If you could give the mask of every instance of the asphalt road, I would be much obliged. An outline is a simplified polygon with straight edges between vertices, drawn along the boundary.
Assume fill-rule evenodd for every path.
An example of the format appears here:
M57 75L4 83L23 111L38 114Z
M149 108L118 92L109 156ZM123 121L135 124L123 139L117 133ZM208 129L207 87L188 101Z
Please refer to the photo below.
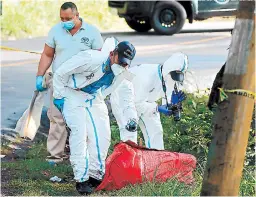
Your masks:
M137 53L132 65L144 63L163 63L172 53L180 51L188 55L189 61L189 68L194 71L194 75L197 77L197 81L203 87L207 85L210 86L212 80L227 58L228 52L227 48L229 47L231 40L231 34L228 32L202 33L189 33L177 34L173 36L160 36L153 33L145 34L138 34L131 32L125 33L117 33L113 35L120 40L128 40L136 46ZM22 113L29 105L35 86L35 76L40 55L19 52L7 51L1 51L1 128L14 127L15 123ZM45 37L39 38L2 42L2 45L21 49L41 52L44 45ZM103 34L104 37L111 36L108 34ZM46 101L47 106L48 101Z

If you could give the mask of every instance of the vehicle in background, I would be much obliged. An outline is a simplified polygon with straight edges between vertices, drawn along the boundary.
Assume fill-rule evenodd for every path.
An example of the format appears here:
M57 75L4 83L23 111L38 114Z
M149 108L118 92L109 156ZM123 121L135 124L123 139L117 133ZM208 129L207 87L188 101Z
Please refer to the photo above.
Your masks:
M126 23L133 29L138 32L146 32L153 28L156 32L160 34L171 35L179 32L182 28L185 23L186 19L188 19L189 23L193 23L194 20L203 20L211 17L222 16L233 16L238 6L239 0L215 0L201 1L197 0L183 1L108 1L108 2L110 8L116 8L119 16L125 19Z

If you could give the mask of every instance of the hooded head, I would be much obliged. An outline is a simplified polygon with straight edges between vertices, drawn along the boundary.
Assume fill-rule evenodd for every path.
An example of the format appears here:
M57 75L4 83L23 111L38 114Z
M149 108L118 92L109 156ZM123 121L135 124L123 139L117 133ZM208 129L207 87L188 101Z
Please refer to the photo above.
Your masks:
M179 71L183 73L185 73L187 71L188 67L188 59L187 55L184 54L180 52L176 53L175 53L169 58L164 62L163 67L162 73L164 77L168 75L168 74L172 74L171 71Z
M164 62L162 69L162 75L168 90L172 90L174 86L175 82L179 87L179 84L183 84L183 81L185 77L184 75L188 68L188 56L180 52L177 53L175 53L169 58Z
M120 42L114 37L110 37L106 38L101 49L102 52L108 56L112 50L113 52L114 50L118 44Z

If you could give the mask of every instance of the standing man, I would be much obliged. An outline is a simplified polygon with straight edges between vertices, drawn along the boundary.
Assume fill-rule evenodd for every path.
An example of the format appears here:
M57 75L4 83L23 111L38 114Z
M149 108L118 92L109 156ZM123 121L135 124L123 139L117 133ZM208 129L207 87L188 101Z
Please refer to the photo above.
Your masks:
M66 61L79 52L90 49L101 49L103 44L103 40L99 31L96 27L86 23L83 19L79 17L79 13L75 4L71 2L65 2L60 9L60 16L61 22L54 26L50 31L45 45L44 50L41 56L36 79L36 89L39 91L43 91L45 90L42 85L43 77L48 69L52 64L52 69L53 75L58 67L62 65ZM50 107L48 111L48 116L50 120L50 128L48 137L47 142L47 149L50 154L47 159L49 161L61 162L63 160L64 150L66 142L67 137L67 133L62 115L59 111L53 104L53 96L52 98L53 90L52 85L50 85L50 94L51 96Z

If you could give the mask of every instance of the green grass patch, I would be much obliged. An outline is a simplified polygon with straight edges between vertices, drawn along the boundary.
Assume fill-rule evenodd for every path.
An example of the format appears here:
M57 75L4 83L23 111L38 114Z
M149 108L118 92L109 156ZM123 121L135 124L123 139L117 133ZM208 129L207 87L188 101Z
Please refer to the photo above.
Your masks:
M196 169L194 173L195 182L190 185L183 184L174 179L169 180L163 183L146 183L132 186L130 185L117 191L104 191L96 192L92 195L97 196L101 195L116 196L199 196L200 194L208 149L212 131L211 126L212 112L209 112L206 108L207 97L198 98L188 94L188 98L184 103L184 110L181 122L174 122L171 118L161 117L164 128L164 135L165 147L171 151L184 152L192 154L196 156L198 161ZM9 181L1 185L4 191L12 190L12 194L24 196L75 196L79 195L75 189L75 183L73 180L73 172L69 162L65 161L64 163L52 166L45 160L47 153L45 142L40 142L32 146L29 150L25 160L20 160L13 162L6 162L2 163L2 171L12 173L8 177ZM252 154L251 149L247 147L247 157L243 171L243 175L240 187L240 196L255 196L255 166L251 165L254 157L248 155ZM112 135L112 140L109 155L113 150L113 146L120 141L118 128L114 120L111 125ZM63 179L63 183L53 183L48 180L53 176L57 176ZM251 131L251 135L248 147L252 147L254 131Z

